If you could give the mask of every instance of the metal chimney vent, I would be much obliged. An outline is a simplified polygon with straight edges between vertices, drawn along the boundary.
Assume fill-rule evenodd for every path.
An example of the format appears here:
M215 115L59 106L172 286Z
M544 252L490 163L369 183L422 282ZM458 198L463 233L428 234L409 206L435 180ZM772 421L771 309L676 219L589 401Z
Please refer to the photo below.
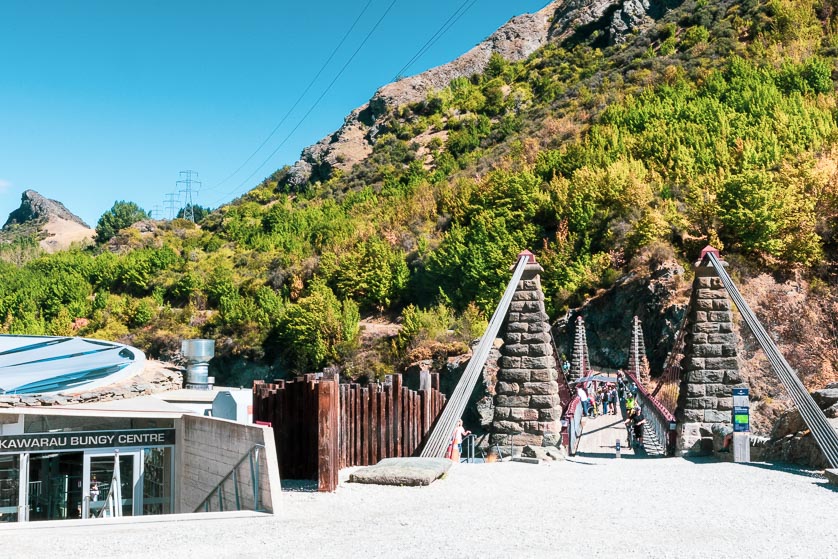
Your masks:
M191 339L182 341L182 354L187 358L187 367L185 388L189 389L204 390L210 390L215 379L208 376L208 362L213 358L215 349L215 341L208 339Z

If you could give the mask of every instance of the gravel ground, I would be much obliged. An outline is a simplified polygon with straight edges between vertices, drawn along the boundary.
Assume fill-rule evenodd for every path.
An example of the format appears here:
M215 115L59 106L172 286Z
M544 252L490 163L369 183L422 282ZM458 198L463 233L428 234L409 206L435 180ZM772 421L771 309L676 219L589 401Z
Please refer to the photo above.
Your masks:
M514 463L455 465L446 478L427 487L405 488L342 483L336 493L284 492L280 513L274 517L148 523L123 526L98 526L5 530L0 533L4 558L61 556L122 557L359 557L571 557L701 557L838 557L838 491L815 472L760 464L743 465L683 459L573 458L565 462L537 465ZM340 479L345 480L351 470L344 470Z

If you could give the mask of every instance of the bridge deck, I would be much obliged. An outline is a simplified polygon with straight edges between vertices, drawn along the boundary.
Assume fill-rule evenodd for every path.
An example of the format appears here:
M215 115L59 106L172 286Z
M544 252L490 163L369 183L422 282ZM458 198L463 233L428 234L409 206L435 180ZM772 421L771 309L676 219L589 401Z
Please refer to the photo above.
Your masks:
M643 454L641 449L638 453L627 445L627 430L624 424L624 411L620 408L617 415L606 414L595 417L583 418L583 432L576 455L591 457L615 457L616 440L620 439L621 451L621 457L633 457L637 454Z

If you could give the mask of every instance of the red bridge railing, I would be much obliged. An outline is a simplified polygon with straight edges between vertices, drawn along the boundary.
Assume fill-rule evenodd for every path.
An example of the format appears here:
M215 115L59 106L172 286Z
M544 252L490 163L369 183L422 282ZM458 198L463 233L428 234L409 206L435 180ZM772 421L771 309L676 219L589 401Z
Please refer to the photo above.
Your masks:
M628 371L625 373L638 388L637 396L641 406L644 411L646 420L652 427L660 446L666 450L666 454L670 456L674 454L676 439L676 420L674 414L667 409L664 405L643 386L632 372Z

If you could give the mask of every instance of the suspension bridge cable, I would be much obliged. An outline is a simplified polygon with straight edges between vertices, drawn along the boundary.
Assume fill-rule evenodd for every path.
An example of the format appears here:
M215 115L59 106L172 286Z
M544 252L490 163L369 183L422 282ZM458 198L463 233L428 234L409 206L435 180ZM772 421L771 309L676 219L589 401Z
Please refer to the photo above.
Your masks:
M321 94L296 125L284 138L279 144L257 168L247 177L236 188L224 195L224 197L230 196L246 185L251 178L259 172L285 144L293 135L324 98L351 63L396 4L398 0L392 0L388 7L367 34L364 39Z
M831 425L777 347L738 290L714 253L708 253L707 257L709 262L715 270L749 328L756 338L769 360L770 364L793 401L818 445L833 468L838 468L838 433Z
M522 255L518 260L511 279L497 307L494 312L489 324L453 393L438 420L436 426L429 436L426 444L421 453L421 457L443 457L457 422L461 418L477 380L482 372L492 346L500 328L506 317L509 306L529 259L528 255Z
M337 45L301 94L294 103L268 135L237 169L211 188L205 190L211 191L226 183L229 179L239 173L268 142L285 122L292 113L308 93L333 59L355 28L368 9L373 0L368 0L366 4Z
M472 7L477 0L464 0L462 3L440 27L396 74L392 81L396 81L402 76L404 71L406 70L432 47L450 28L466 12ZM471 5L466 6L470 1ZM462 13L457 15L462 9Z

